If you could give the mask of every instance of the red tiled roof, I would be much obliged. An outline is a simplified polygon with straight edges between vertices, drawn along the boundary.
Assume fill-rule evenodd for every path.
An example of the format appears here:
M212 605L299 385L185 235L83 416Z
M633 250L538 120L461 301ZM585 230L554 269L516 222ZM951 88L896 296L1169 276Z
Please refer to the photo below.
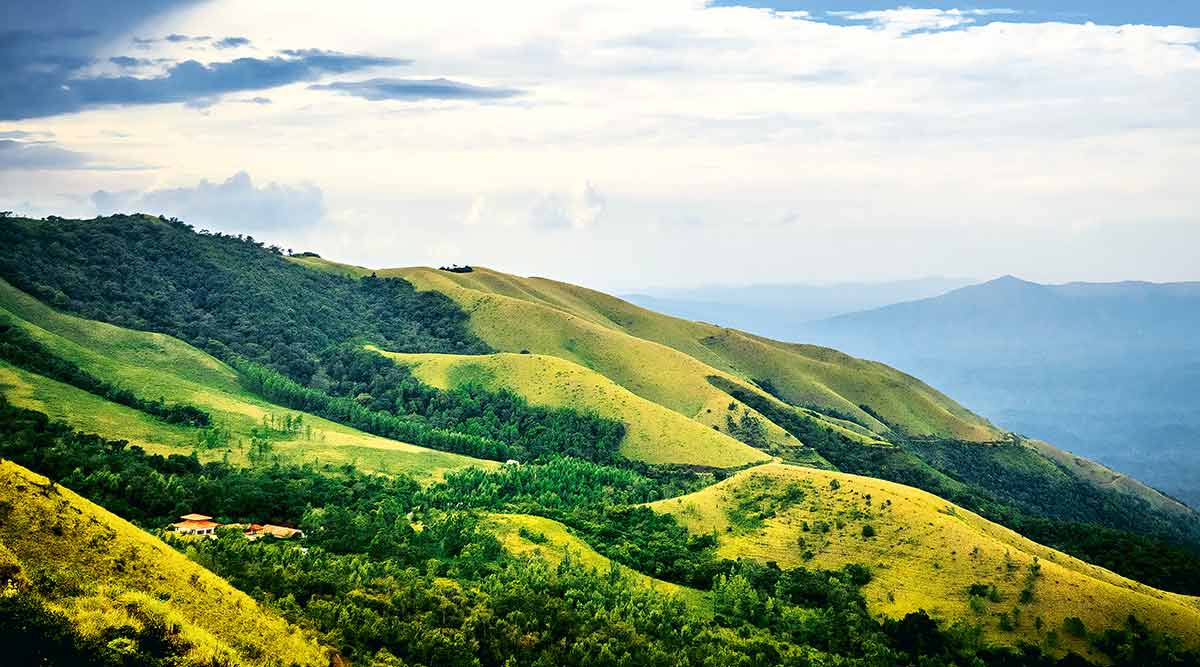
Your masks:
M173 524L174 527L186 530L204 530L219 527L219 524L211 521L203 521L187 520L185 521Z

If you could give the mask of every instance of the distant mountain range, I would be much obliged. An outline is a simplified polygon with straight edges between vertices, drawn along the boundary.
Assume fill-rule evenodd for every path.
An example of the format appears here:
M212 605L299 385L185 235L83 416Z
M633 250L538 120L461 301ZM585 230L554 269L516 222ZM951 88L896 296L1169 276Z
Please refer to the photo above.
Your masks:
M946 294L803 324L784 338L836 347L853 355L877 359L925 379L1003 427L1046 440L1136 476L1194 506L1200 503L1200 283L1075 283L1047 286L1007 276L981 284L960 288Z
M930 277L910 280L879 283L841 283L826 285L804 284L780 284L737 286L710 286L706 287L644 290L638 293L621 295L625 299L645 308L692 320L708 322L749 331L773 338L791 339L799 326L811 321L938 295L976 282L963 278Z
M859 357L881 361L924 379L1002 427L1051 442L1131 474L1198 508L1200 499L1200 283L1076 283L1045 285L1006 276L976 285L964 279L932 278L879 284L769 285L661 290L626 296L631 302L672 315L742 329L778 339L829 346Z

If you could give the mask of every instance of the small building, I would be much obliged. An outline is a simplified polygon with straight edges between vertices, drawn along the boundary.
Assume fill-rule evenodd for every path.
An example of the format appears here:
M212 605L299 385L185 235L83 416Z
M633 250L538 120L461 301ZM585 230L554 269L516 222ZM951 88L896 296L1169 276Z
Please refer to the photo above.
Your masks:
M172 525L176 532L183 535L210 535L221 525L212 521L212 517L205 515L193 513L181 516L182 521Z
M247 540L254 541L266 536L282 539L303 538L305 534L299 529L269 524L250 524L243 532Z

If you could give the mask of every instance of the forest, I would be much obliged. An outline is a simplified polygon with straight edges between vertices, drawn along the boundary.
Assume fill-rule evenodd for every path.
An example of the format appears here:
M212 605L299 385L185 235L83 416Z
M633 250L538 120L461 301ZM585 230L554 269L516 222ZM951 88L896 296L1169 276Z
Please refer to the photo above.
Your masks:
M530 461L546 455L569 455L597 462L614 463L623 460L617 451L625 430L622 423L563 408L556 409L533 406L512 391L489 391L471 385L445 392L420 383L409 371L378 354L351 343L331 347L321 353L313 387L306 386L265 367L238 358L232 361L247 388L271 401L290 408L310 412L372 433L432 448L488 459Z
M0 278L60 310L130 328L165 333L181 339L226 361L236 354L307 384L318 367L317 354L328 346L360 337L393 351L483 353L490 350L466 329L467 316L443 294L416 291L405 279L368 277L359 279L306 269L287 261L280 248L266 246L252 238L199 231L178 220L136 215L116 215L88 220L6 218L0 226Z
M789 569L746 561L717 561L705 541L675 533L641 519L607 518L629 504L660 497L663 491L631 471L570 458L493 472L471 471L425 490L411 480L368 475L348 465L335 468L265 461L247 469L200 462L193 457L148 455L139 448L84 434L0 399L0 455L33 469L153 531L184 508L209 507L224 520L271 520L302 526L308 536L304 545L271 539L250 543L234 530L213 541L177 543L186 554L318 636L355 664L428 666L603 665L883 665L1082 665L1076 654L1055 661L1030 645L1015 651L987 646L975 629L961 624L943 627L922 612L883 622L870 617L858 589L872 578L869 569L857 565L835 572ZM712 575L691 582L712 592L712 613L702 612L674 596L647 588L617 569L597 572L568 557L555 566L535 555L509 556L487 529L483 488L500 490L505 507L538 510L597 525L579 533L607 553L624 554L635 570L671 575L698 566ZM168 665L179 648L161 642L166 633L128 628L121 637L137 650L118 654L80 635L32 589L0 599L0 638L13 642L35 635L40 641L16 645L47 664ZM1115 665L1192 665L1200 659L1130 618L1125 628L1089 637ZM457 502L473 488L476 500ZM631 537L645 530L651 539Z

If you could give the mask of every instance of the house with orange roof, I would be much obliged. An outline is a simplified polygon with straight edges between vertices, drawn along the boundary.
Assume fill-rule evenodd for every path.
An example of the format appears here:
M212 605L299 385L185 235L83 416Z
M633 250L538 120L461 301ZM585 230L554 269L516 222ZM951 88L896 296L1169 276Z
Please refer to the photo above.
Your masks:
M250 524L244 532L245 537L249 540L253 541L268 536L280 539L290 539L294 537L304 538L304 533L299 529L269 524Z
M172 524L176 532L183 535L212 535L220 524L212 521L212 517L205 515L192 513L181 516L182 521Z

